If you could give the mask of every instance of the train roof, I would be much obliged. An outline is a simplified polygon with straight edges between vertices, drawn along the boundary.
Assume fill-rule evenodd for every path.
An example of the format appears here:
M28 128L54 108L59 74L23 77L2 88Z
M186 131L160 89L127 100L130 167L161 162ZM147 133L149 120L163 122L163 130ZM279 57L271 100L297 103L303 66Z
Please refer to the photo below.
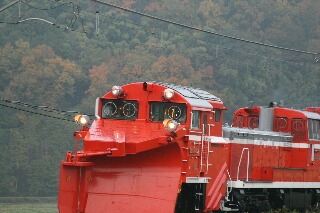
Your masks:
M242 128L225 126L223 128L223 133L224 137L231 138L247 138L249 137L254 139L263 140L273 140L276 138L282 138L282 142L283 140L287 141L291 141L292 139L292 135L288 134L290 133L278 132L270 131L255 129Z
M159 85L164 86L173 90L177 92L183 96L187 98L193 98L202 99L206 100L217 101L221 102L221 99L210 93L206 91L202 90L198 88L197 89L190 87L178 85L170 84L159 82L160 83L154 83Z
M315 119L320 120L320 115L316 113L312 112L305 111L301 111L307 118L311 119Z
M195 89L195 88L178 85L159 82L151 82L171 89L183 96L190 104L190 105L194 107L206 108L213 109L212 105L207 102L209 101L213 101L222 102L221 99L210 93L206 91L199 89L200 88Z

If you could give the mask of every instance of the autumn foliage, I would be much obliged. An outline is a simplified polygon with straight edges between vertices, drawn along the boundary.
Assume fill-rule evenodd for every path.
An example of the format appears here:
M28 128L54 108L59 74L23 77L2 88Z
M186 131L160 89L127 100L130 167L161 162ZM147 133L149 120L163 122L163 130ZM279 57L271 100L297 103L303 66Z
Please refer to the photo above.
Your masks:
M120 85L133 82L154 81L190 86L209 91L222 99L230 111L226 113L225 122L230 122L232 113L236 108L246 106L250 100L259 105L266 105L271 101L285 100L285 106L300 108L308 106L319 106L320 82L319 55L307 54L259 45L234 39L239 38L260 43L318 53L320 46L320 1L302 0L282 0L208 1L167 0L155 1L111 1L110 3L172 21L172 24L89 1L75 1L80 10L67 4L57 7L62 1L27 1L33 8L23 4L21 19L37 17L52 21L56 25L52 25L39 21L32 21L15 24L0 24L0 97L59 109L80 111L89 114L94 114L94 100L109 91L113 85ZM64 157L66 151L74 148L72 134L78 127L72 123L0 106L0 145L4 151L0 152L0 196L55 196L57 192L59 163ZM0 12L0 20L10 23L17 20L17 7ZM100 24L98 35L96 23L96 11L99 11ZM175 22L202 30L197 30L175 25ZM0 3L0 7L7 5L11 1L5 0ZM35 8L55 8L42 11Z

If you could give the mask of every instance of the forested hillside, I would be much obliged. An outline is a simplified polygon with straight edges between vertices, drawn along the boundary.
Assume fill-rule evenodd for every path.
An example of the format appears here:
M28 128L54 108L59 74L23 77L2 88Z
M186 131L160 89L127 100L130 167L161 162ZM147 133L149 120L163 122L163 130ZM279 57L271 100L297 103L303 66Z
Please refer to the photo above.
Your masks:
M0 155L0 196L56 196L58 187L59 164L68 150L74 149L74 140L71 134L78 128L72 121L72 111L79 111L93 115L95 99L110 90L111 86L140 81L158 81L190 86L206 90L221 98L229 110L225 120L230 124L232 113L236 108L246 106L251 99L257 105L266 105L271 101L284 100L286 106L301 108L308 106L320 106L320 63L318 62L320 49L320 1L306 0L247 0L239 1L217 0L190 1L186 0L106 0L102 1L86 0L63 1L59 0L23 0L7 8L12 0L1 0L0 5L0 93L0 144L2 148Z

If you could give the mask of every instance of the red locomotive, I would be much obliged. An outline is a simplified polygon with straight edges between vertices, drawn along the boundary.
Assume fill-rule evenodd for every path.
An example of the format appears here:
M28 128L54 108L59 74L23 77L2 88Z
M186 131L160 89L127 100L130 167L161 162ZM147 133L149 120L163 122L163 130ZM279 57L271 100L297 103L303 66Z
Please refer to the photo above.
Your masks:
M267 107L251 107L239 109L234 115L232 127L222 126L224 106L222 101L214 95L199 89L162 83L142 82L121 86L114 86L111 91L96 101L96 117L90 128L86 127L89 122L88 117L83 115L76 116L77 123L83 126L81 130L74 133L76 140L76 151L67 153L66 160L61 163L59 198L59 213L92 212L96 213L103 212L117 213L128 212L149 212L178 213L211 212L215 210L257 212L264 211L285 206L292 209L304 209L318 205L320 193L320 131L320 108L310 108L300 111L277 106L273 103Z

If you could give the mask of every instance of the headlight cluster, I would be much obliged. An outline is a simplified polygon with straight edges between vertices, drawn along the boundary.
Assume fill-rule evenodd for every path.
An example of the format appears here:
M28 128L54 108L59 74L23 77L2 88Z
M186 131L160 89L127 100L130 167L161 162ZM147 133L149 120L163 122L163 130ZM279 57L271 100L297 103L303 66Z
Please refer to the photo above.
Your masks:
M117 97L123 94L123 89L119 86L113 86L112 89L112 94L116 97Z
M164 127L169 131L172 132L174 132L177 128L179 124L174 120L170 119L165 119L163 122Z
M173 98L174 96L174 91L171 89L165 89L163 95L166 100L169 100Z
M90 123L90 119L87 115L83 115L79 114L80 115L76 115L74 118L75 122L79 125L84 126L88 125Z

